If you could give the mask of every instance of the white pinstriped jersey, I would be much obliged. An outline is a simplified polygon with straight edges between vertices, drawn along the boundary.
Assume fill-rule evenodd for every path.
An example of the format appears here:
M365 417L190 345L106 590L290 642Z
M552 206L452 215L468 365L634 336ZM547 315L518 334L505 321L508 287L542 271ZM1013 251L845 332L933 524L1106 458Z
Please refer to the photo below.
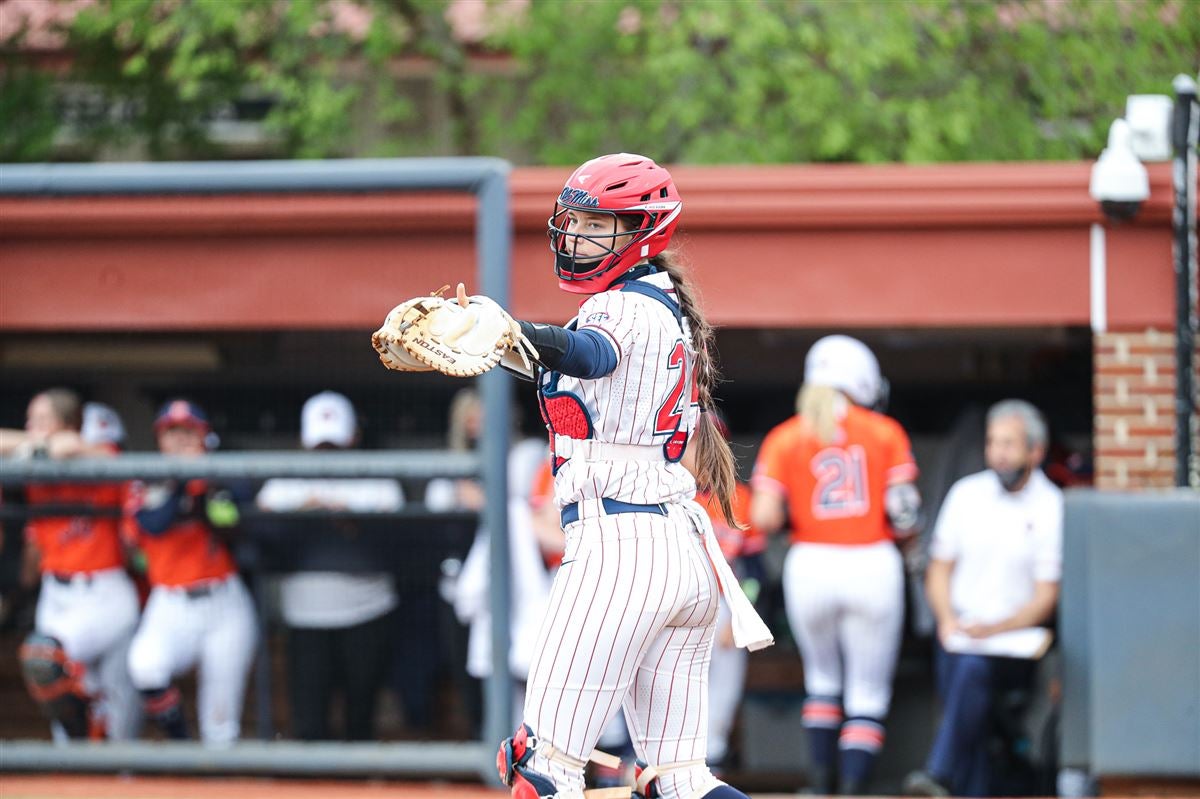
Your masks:
M592 420L595 440L625 445L662 446L677 428L691 433L697 421L698 407L692 398L694 355L687 317L680 323L663 302L632 291L609 290L589 297L581 306L577 319L577 330L595 329L613 344L619 356L614 372L594 381L562 375L557 389L572 392L582 400ZM555 499L560 507L585 499L605 497L635 504L650 504L690 499L695 494L695 478L679 464L662 461L611 460L586 462L578 457L568 460L555 475ZM642 281L674 294L668 274L661 271L642 277Z
M667 273L655 272L639 280L656 288L650 296L628 286L589 297L574 320L578 330L596 330L613 344L619 359L614 371L595 381L556 375L543 376L541 403L546 422L557 429L555 495L560 507L579 502L575 520L565 520L566 547L530 668L523 718L541 742L528 767L553 781L560 797L581 795L584 784L583 764L609 720L623 706L637 757L662 770L656 784L663 799L685 799L707 795L720 784L703 762L707 747L707 679L720 595L732 603L735 640L758 649L771 642L769 634L730 573L703 508L691 502L696 486L689 472L666 457L667 448L676 458L699 418L692 374L695 362L688 327L658 295L673 288ZM629 509L591 500L608 498L633 505L666 504L664 509ZM600 445L582 445L567 436L589 436ZM584 424L579 402L591 420Z

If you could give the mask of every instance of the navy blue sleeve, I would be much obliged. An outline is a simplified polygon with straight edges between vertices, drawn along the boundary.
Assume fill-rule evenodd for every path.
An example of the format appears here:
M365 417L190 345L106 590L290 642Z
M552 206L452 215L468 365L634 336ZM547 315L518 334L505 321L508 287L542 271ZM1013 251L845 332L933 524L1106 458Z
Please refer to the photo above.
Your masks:
M580 331L569 330L558 326L538 324L519 321L522 331L538 350L540 363L548 369L582 379L596 379L609 374L617 367L618 357L612 344L598 331L587 329Z
M559 370L564 374L583 379L594 379L610 374L617 367L617 354L607 339L598 331L588 329L581 331L568 331L570 346Z
M160 535L166 532L175 521L179 513L186 485L181 482L174 490L169 493L161 504L153 506L145 505L134 513L136 520L143 531L152 536Z

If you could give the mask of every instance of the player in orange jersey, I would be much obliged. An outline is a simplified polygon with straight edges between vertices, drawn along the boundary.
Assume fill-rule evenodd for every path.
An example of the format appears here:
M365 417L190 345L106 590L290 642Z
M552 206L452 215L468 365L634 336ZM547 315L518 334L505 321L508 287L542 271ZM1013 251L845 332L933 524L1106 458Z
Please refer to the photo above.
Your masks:
M873 761L881 749L904 613L903 561L895 544L896 536L910 537L917 529L920 501L914 482L917 472L907 435L896 421L873 410L887 394L875 357L863 343L845 336L829 336L818 341L808 353L797 414L773 429L763 442L754 471L751 522L768 533L790 526L792 545L784 563L783 580L786 610L803 659L807 697L802 714L812 750L814 787L818 793L862 793Z
M91 506L110 516L38 516L26 528L28 563L42 575L34 630L19 650L26 686L51 721L55 739L102 737L126 739L136 736L140 721L138 703L125 668L125 655L139 616L136 589L125 571L116 514L121 504L122 486L102 483L49 483L27 485L26 495L29 505ZM59 459L111 457L118 451L110 442L88 442L80 433L83 405L76 392L55 387L37 394L29 403L25 430L0 430L0 456Z
M257 627L254 606L220 530L237 522L234 501L202 480L133 486L126 510L126 532L137 540L145 555L152 591L129 655L129 670L136 687L142 692L147 715L171 738L188 738L178 690L171 684L174 677L198 665L198 714L201 739L207 744L229 744L239 736L244 692L255 650ZM161 453L173 457L200 457L206 452L211 431L206 413L195 404L178 398L165 404L153 423Z

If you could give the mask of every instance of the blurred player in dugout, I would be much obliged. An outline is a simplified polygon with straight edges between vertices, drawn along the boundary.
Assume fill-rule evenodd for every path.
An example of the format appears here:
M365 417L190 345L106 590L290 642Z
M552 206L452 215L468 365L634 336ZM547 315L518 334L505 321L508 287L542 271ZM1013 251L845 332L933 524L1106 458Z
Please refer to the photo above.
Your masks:
M151 594L129 653L128 666L134 685L142 692L146 714L171 738L190 738L179 691L173 684L174 677L197 667L197 697L200 738L205 744L224 745L238 739L245 687L256 646L257 626L253 602L239 575L226 538L238 521L237 503L247 500L249 492L237 486L223 487L206 480L170 481L132 484L126 506L125 533L144 551ZM198 458L206 454L214 442L208 416L199 406L182 398L168 401L157 414L154 427L160 453L172 458Z
M30 505L86 505L109 515L42 516L31 519L26 529L26 579L40 571L41 581L34 630L21 646L19 654L23 675L30 693L49 719L55 740L107 737L116 741L136 737L140 723L140 707L125 667L125 656L138 619L138 598L134 584L127 574L118 529L123 486L110 483L51 483L27 485L25 498ZM78 394L66 388L52 388L34 396L28 406L25 430L0 430L0 457L44 459L111 458L119 451L120 421L110 410L90 409L87 438L83 435L84 407Z
M320 536L296 539L283 524L277 528L288 570L280 582L280 611L288 631L288 681L293 734L304 741L332 739L331 710L336 692L344 697L344 729L339 737L353 741L374 740L377 700L388 673L398 597L393 574L379 570L378 556L358 537L356 528L331 519ZM277 512L315 511L388 512L400 510L405 500L400 483L393 479L305 479L275 478L265 482L256 500L262 510ZM360 437L357 416L350 400L339 392L323 391L308 399L302 408L300 439L305 450L341 450L353 448Z
M914 483L918 473L907 434L896 421L873 409L883 406L888 392L874 354L857 339L838 335L819 339L808 352L795 416L772 429L762 444L754 471L751 522L768 534L790 526L792 544L784 562L783 581L786 611L803 659L806 697L802 713L813 767L812 786L817 793L859 794L866 790L871 766L882 748L904 613L904 569L895 540L913 541L919 518L920 498Z

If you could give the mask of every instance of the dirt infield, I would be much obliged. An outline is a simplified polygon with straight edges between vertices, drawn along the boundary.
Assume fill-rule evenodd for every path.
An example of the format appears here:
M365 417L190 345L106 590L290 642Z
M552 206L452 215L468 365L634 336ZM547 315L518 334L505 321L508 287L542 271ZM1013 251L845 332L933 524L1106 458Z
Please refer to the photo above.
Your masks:
M504 799L508 794L498 784L496 788L478 785L445 783L410 783L395 781L349 781L231 778L117 777L105 775L21 775L1 774L0 779L0 796L4 799ZM753 799L792 799L792 795L755 793Z
M506 795L502 790L467 784L383 782L296 781L273 779L190 779L166 777L131 777L60 775L7 775L0 775L0 795L5 799L409 799L500 799Z

